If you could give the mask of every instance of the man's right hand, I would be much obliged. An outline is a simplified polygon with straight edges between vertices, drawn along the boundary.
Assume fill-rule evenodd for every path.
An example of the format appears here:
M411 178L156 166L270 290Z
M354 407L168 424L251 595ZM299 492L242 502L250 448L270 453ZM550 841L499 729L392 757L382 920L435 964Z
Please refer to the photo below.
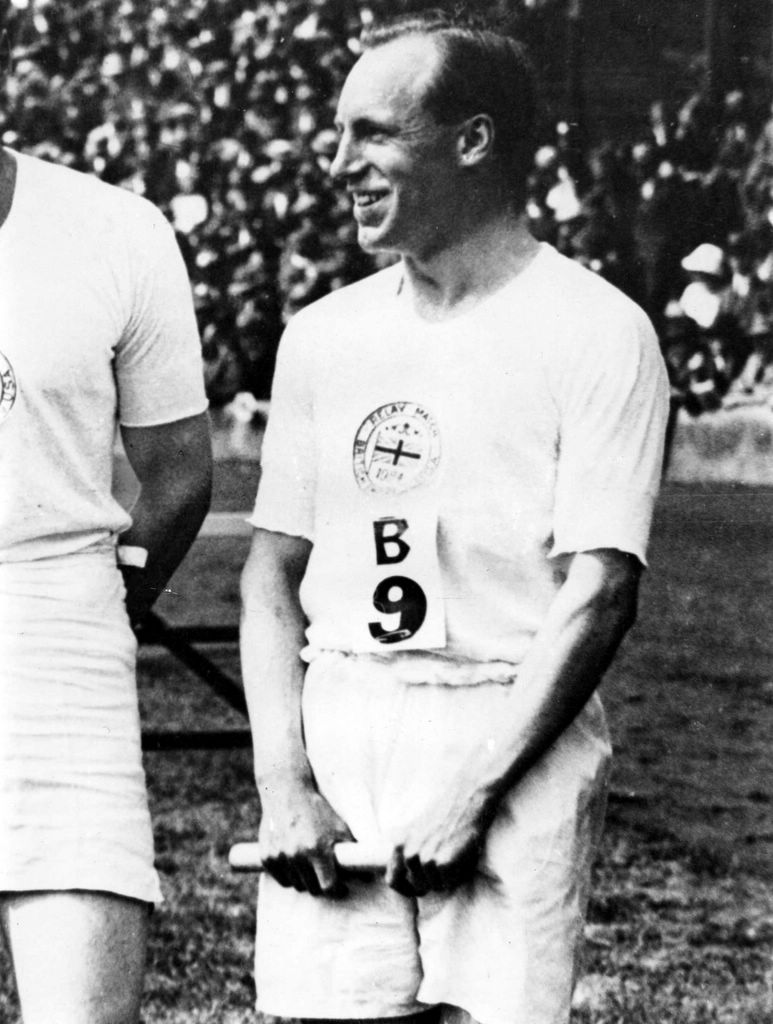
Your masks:
M273 777L259 784L262 814L258 837L262 854L263 868L282 885L313 895L336 898L347 894L334 858L333 848L336 843L353 839L346 824L311 782L290 782Z

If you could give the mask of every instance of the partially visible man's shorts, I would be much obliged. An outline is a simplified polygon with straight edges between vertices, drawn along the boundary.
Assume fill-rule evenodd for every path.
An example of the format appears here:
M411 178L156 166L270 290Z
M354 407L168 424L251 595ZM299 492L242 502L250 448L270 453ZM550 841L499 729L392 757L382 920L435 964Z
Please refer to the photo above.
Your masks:
M349 881L349 896L333 901L284 888L265 875L260 880L256 953L257 1006L261 1011L287 1017L350 1018L399 1017L442 1003L461 1008L482 1024L564 1024L568 1019L587 900L591 863L601 831L611 750L603 710L595 695L578 718L533 770L507 795L491 828L474 878L453 892L406 899L379 881ZM341 655L323 655L308 668L303 698L303 719L308 752L318 787L360 842L400 842L405 824L421 817L436 795L458 775L472 775L483 751L496 740L502 720L518 714L517 682L455 686L408 684L391 680L388 667Z
M153 863L153 844L142 763L135 677L136 643L126 615L123 584L112 545L107 544L70 555L18 563L0 563L0 891L84 889L104 891L149 902L162 900L158 878Z

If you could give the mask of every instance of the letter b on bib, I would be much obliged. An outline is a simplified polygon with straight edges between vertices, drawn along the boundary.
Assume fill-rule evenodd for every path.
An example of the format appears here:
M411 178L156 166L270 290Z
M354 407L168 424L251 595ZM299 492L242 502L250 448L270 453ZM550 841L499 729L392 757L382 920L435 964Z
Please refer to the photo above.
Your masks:
M406 519L386 517L373 522L374 537L376 550L376 561L378 565L391 564L402 562L407 556L410 551L410 545L401 538L408 528L408 523Z

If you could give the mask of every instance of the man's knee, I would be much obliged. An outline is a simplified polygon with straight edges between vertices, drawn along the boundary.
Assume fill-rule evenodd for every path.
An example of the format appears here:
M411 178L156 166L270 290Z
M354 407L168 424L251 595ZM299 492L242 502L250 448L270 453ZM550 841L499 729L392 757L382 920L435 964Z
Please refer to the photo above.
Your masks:
M13 965L24 1024L136 1024L139 1014L148 926L148 905L105 893L65 892L37 892L31 893L5 894L0 900L4 930Z
M441 1007L431 1007L426 1010L412 1014L397 1017L363 1018L332 1019L328 1018L301 1018L302 1024L439 1024L441 1017Z

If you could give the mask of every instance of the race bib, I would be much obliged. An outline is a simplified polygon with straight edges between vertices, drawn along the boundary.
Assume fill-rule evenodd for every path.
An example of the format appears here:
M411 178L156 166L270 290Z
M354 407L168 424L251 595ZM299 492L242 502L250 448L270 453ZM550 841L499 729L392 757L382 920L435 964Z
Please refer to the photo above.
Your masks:
M362 580L362 593L368 595L367 624L368 638L363 637L364 649L436 649L446 646L445 613L441 577L437 554L438 519L436 514L424 508L399 516L384 516L372 521L371 562Z
M412 502L394 515L368 512L360 507L346 515L344 530L335 530L335 550L326 537L324 565L317 561L302 588L302 597L312 624L308 634L311 645L385 654L393 650L436 649L446 646L445 613L441 575L437 552L438 514L429 504Z

